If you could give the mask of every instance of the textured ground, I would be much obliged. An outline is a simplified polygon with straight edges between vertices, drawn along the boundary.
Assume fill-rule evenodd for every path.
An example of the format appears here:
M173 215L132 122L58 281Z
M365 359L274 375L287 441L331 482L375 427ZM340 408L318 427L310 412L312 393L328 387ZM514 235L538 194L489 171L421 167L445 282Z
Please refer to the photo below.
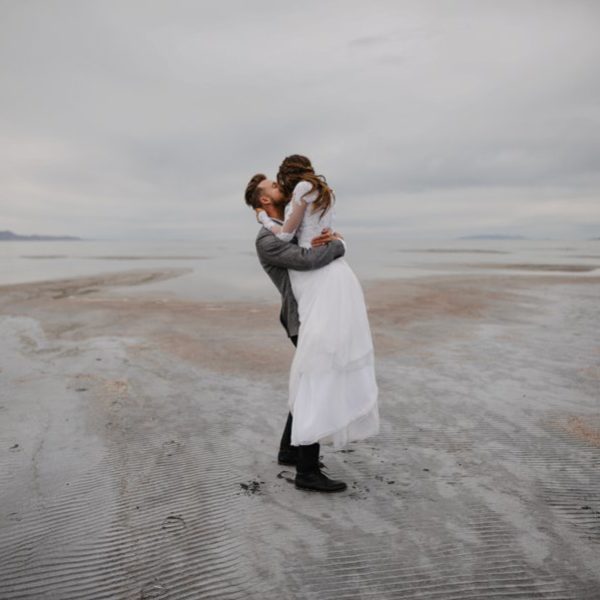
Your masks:
M298 491L288 481L292 475L273 460L285 415L286 377L293 350L277 323L277 306L153 299L137 294L145 282L177 276L180 271L165 270L0 288L0 599L168 599L227 598L285 599L434 598L442 600L492 598L597 600L600 595L600 278L589 275L504 275L380 282L366 289L376 347L382 429L380 436L337 453L324 449L323 459L332 475L349 481L349 491L332 496Z

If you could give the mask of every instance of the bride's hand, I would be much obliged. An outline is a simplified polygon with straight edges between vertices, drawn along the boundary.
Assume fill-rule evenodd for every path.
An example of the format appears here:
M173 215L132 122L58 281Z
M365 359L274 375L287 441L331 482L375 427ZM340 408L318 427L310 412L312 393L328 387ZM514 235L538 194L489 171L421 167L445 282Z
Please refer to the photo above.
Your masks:
M265 212L265 210L263 208L259 207L260 208L255 208L256 219L259 224L262 224L259 217L261 212Z
M330 228L326 228L322 230L320 235L312 239L311 242L312 247L316 247L320 246L325 245L335 240L343 239L341 235L337 232L333 232Z

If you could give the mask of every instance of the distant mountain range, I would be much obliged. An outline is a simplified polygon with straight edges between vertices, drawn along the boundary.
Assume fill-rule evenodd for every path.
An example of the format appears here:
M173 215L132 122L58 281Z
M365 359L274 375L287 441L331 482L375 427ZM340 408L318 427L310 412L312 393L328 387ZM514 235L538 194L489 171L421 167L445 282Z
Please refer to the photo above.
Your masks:
M11 231L5 230L7 231L0 231L0 241L74 241L81 240L81 238L72 236L59 236L37 235L22 235L16 234Z

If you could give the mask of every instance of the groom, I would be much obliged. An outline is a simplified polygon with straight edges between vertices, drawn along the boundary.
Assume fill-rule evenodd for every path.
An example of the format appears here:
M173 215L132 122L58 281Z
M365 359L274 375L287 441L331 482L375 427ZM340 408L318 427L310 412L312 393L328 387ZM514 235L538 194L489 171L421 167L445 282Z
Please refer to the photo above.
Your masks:
M324 229L321 235L313 239L311 249L302 248L295 244L281 241L266 228L261 227L256 239L256 249L261 265L281 293L282 301L280 320L294 346L297 345L300 324L297 305L292 289L287 269L302 270L320 269L345 254L345 245L340 235ZM305 446L291 446L291 433L293 418L289 413L281 440L278 456L279 464L296 466L295 486L299 488L325 492L342 491L347 487L344 482L331 480L321 472L319 460L320 447L318 443ZM284 218L284 209L289 199L285 198L276 182L268 179L264 174L256 174L248 183L245 193L245 203L254 209L263 208L268 216L282 223Z

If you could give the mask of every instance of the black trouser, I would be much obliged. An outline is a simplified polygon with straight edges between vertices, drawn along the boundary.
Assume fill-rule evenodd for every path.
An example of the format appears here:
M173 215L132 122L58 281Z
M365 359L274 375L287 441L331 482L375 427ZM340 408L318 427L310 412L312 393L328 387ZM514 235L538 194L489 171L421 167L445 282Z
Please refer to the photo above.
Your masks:
M297 471L301 473L310 472L319 468L319 461L320 445L316 442L315 444L298 446L298 452ZM287 450L293 448L291 444L291 434L293 419L292 414L289 412L281 440L280 445L280 450ZM295 346L297 346L298 336L291 336L290 339Z

